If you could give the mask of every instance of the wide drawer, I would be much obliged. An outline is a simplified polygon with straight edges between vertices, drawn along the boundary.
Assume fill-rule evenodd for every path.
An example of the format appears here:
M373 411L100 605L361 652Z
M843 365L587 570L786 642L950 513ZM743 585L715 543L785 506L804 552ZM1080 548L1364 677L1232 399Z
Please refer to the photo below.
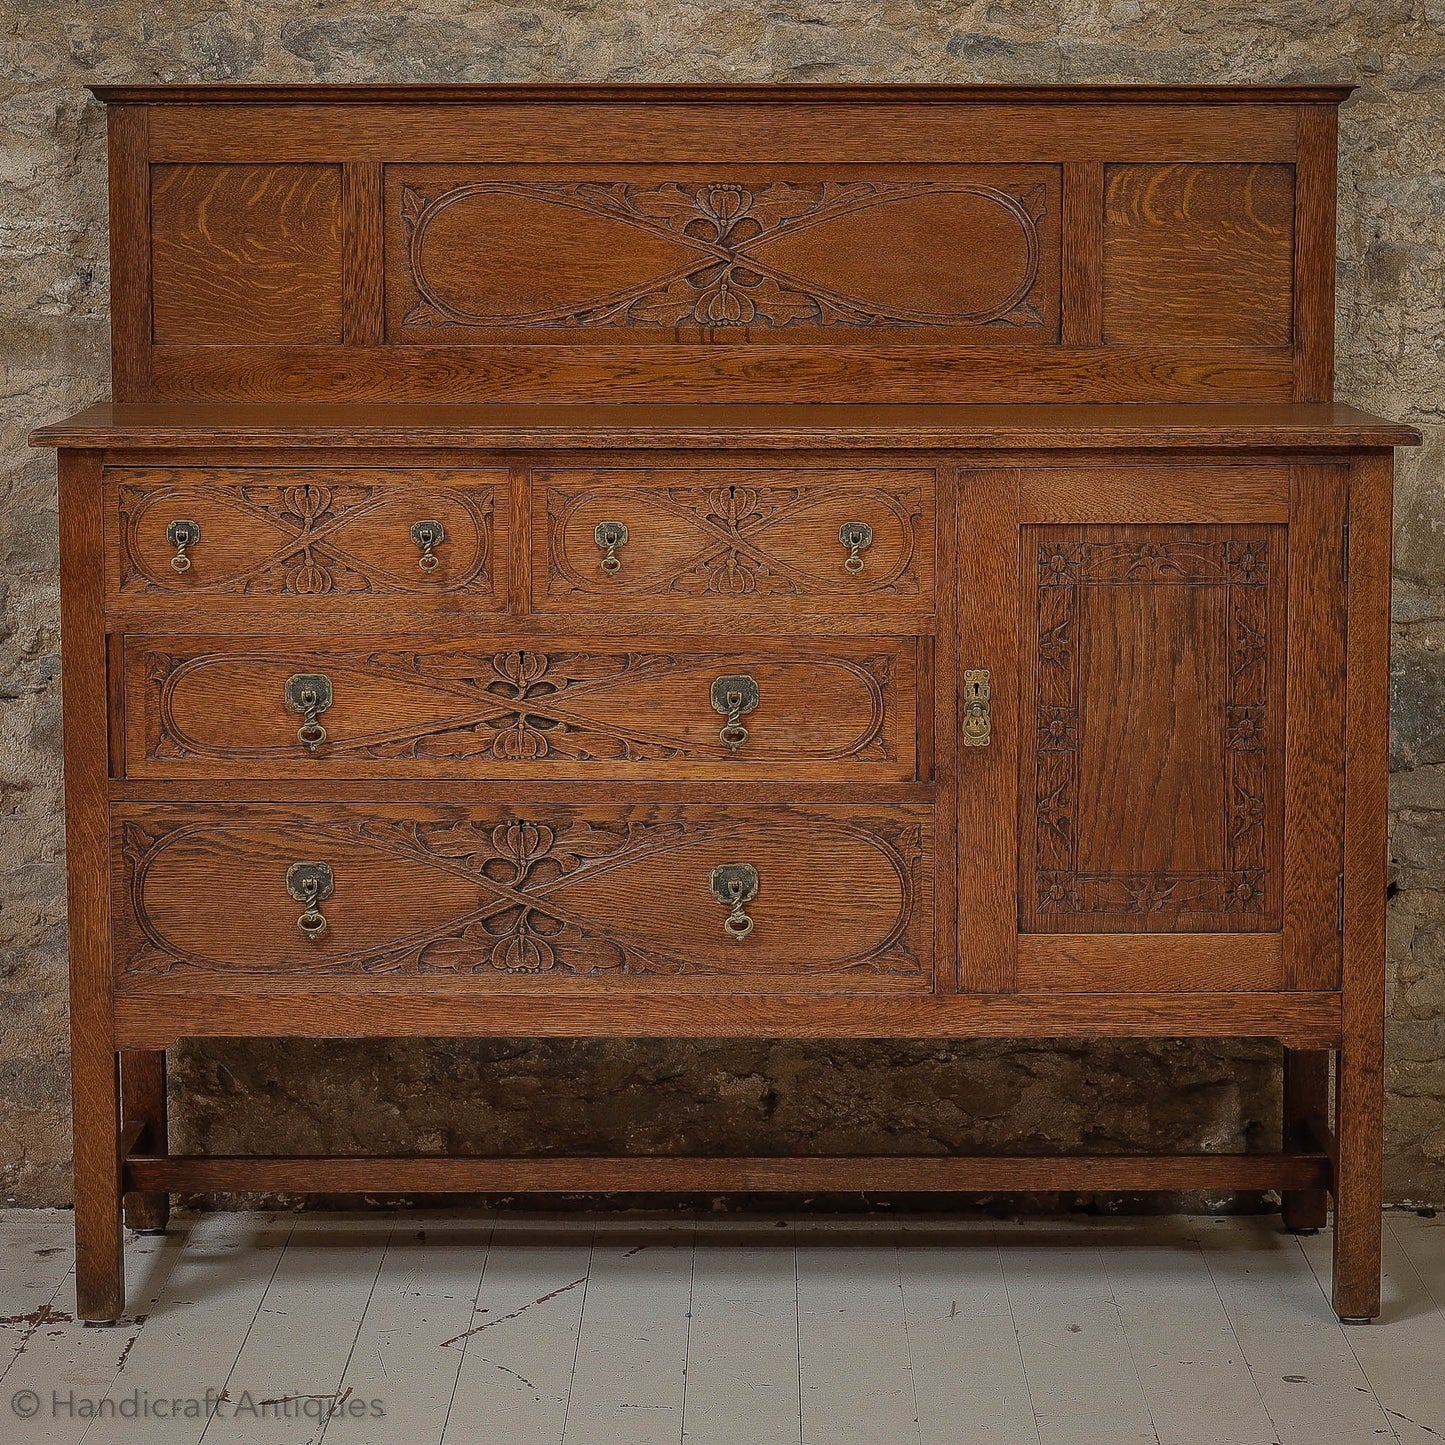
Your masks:
M105 472L109 592L123 599L207 597L216 601L256 597L458 599L471 608L501 609L506 603L503 577L507 475L504 470L214 467L111 467Z
M646 778L769 777L910 780L932 768L926 746L920 771L917 737L933 704L926 688L920 715L919 654L927 643L915 638L842 639L719 648L716 639L568 640L539 645L429 643L409 646L395 637L350 640L343 646L297 637L168 637L130 637L125 652L126 774L133 777L577 777Z
M651 469L567 468L532 473L532 599L536 610L594 612L600 608L717 614L741 608L792 610L815 603L825 609L848 607L887 613L926 613L934 609L935 479L932 469Z
M116 974L120 989L217 976L254 980L307 976L465 977L484 984L604 979L633 984L713 979L792 991L814 985L928 989L932 974L932 815L927 807L768 806L500 807L127 805L113 811L112 850Z

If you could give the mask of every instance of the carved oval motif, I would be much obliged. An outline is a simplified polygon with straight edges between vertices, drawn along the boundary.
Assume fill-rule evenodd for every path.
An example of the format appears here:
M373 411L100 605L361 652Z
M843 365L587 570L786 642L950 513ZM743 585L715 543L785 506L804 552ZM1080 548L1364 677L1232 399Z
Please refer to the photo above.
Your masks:
M411 810L247 817L172 826L157 811L120 827L129 915L136 932L118 966L122 974L177 972L370 974L442 972L480 976L643 974L802 975L856 971L924 977L917 946L928 935L924 884L929 834L924 809L899 809L863 819L761 807L736 816L714 809L654 808L551 812L536 819L459 810L410 816ZM728 937L707 881L715 865L739 859L751 861L762 881L750 910L756 925L744 949ZM285 881L290 864L302 857L327 861L334 873L334 891L321 905L329 927L317 940L301 936Z
M408 489L381 482L363 473L303 473L271 483L264 472L218 472L213 479L183 477L150 485L122 485L117 494L121 590L307 596L377 592L427 593L488 590L494 500L491 486ZM182 577L171 569L166 527L177 516L197 521L202 541L188 551L191 567ZM431 572L417 568L418 549L410 534L410 525L422 516L442 522L447 541L437 549L438 566Z
M486 651L455 648L319 652L278 639L263 650L145 654L152 688L146 695L148 755L185 770L185 759L273 762L282 759L309 772L344 775L360 762L368 773L378 764L467 758L479 775L508 775L521 764L555 765L591 761L649 764L706 761L731 774L755 762L814 763L846 759L873 766L899 762L890 746L899 724L885 730L895 666L909 651L893 642L830 644L847 655L779 656L721 653ZM741 668L756 677L764 703L750 719L745 755L732 755L719 738L720 720L709 700L713 678ZM327 675L333 688L325 746L313 757L297 743L297 716L284 703L284 680L301 667Z
M410 277L419 299L403 324L514 327L646 325L716 329L799 325L904 326L989 325L1025 308L1017 320L1030 325L1041 319L1024 306L1039 274L1039 224L1047 198L1039 184L1017 196L989 185L957 180L735 183L639 185L634 183L480 180L451 187L430 199L409 185L400 192Z

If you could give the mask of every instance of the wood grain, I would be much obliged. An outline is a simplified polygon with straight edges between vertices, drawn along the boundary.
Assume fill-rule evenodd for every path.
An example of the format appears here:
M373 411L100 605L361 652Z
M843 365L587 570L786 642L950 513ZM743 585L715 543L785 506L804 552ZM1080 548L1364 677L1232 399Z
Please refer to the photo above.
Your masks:
M1030 1155L972 1157L624 1157L530 1158L409 1156L133 1156L126 1161L127 1182L137 1188L195 1192L247 1190L290 1192L325 1190L373 1193L479 1192L484 1193L618 1192L911 1191L994 1192L1001 1190L1252 1190L1319 1185L1328 1177L1328 1161L1319 1155L1221 1154L1079 1155L1064 1158Z
M1144 992L1178 991L1184 993L1275 991L1287 988L1282 940L1278 934L1173 934L1106 935L1026 934L1019 938L1017 987L1024 992L1111 993L1134 988Z
M1340 962L1339 874L1342 867L1343 775L1345 665L1343 557L1347 472L1342 466L1317 465L1292 467L1292 519L1289 531L1289 631L1286 686L1290 701L1284 763L1288 818L1285 843L1284 916L1289 987L1304 989L1338 987Z
M150 191L154 339L160 344L283 343L295 344L340 342L343 316L342 185L339 166L260 163L233 165L152 165Z
M383 167L380 162L355 162L342 165L342 340L351 347L374 347L383 344L385 333L384 288Z
M831 404L709 406L344 404L98 403L64 421L33 431L31 445L91 449L200 448L209 452L302 448L310 455L328 449L477 450L714 450L741 446L748 450L867 448L887 451L948 449L1030 451L1182 450L1291 452L1419 445L1421 432L1338 403L1311 405L864 405L842 402Z
M66 722L64 740L70 976L71 1071L74 1144L78 1318L101 1320L118 1319L124 1307L119 1150L120 1098L119 1059L113 1024L105 796L107 763L106 648L103 616L102 525L98 457L63 454L59 467L61 534L61 622L65 653L62 683Z
M482 647L388 638L254 637L132 636L126 666L128 744L125 773L131 778L286 777L327 779L373 777L542 778L675 780L685 778L911 780L916 776L917 646L910 638L721 647L719 637L665 637L654 634L599 646L594 638L553 634L543 649L498 633ZM287 679L298 674L326 676L332 688L332 703L317 717L327 736L313 751L297 737L303 718L286 700ZM711 689L718 678L742 675L757 683L759 703L739 720L747 735L735 751L724 743Z
M1327 400L1333 388L1337 141L1338 119L1333 106L1311 104L1300 108L1297 119L1298 147L1295 189L1295 288L1293 326L1296 355L1294 400L1304 402Z
M150 109L124 103L110 109L107 118L110 230L111 298L111 378L113 395L121 402L149 400L152 394L151 213L148 153Z
M156 980L184 989L198 975L270 979L405 978L423 995L439 975L466 978L483 989L517 981L546 992L570 979L608 979L615 991L657 988L670 978L699 976L807 990L819 982L848 991L931 989L933 843L929 810L919 808L555 806L531 809L382 806L362 808L320 804L304 808L124 808L113 813L112 852L117 986ZM325 923L308 936L287 878L296 862L325 864L335 888L315 904ZM709 884L714 869L744 863L753 868L755 893L730 912Z
M1293 169L1287 166L1181 164L1168 166L1110 165L1106 171L1103 319L1104 337L1111 342L1135 342L1189 336L1198 344L1289 346L1292 334L1295 194Z
M1103 315L1104 217L1105 201L1103 162L1066 162L1064 167L1063 198L1062 320L1060 341L1065 346L1099 346L1103 340Z
M248 980L245 989L222 977L210 985L194 974L184 988L151 979L115 998L117 1035L123 1047L156 1048L186 1037L431 1037L930 1038L1089 1038L1107 1028L1110 1038L1277 1037L1294 1047L1334 1048L1340 1039L1340 995L1260 992L1194 995L1136 992L1068 996L1055 994L862 995L649 991L635 998L597 987L550 991L541 1008L534 993L433 979L423 994L408 980L302 980L269 987Z
M1385 922L1387 848L1389 593L1392 541L1392 465L1387 455L1358 458L1352 469L1349 505L1349 591L1346 652L1347 682L1345 729L1344 909L1342 1042L1337 1059L1335 1117L1338 1165L1335 1189L1334 1307L1341 1317L1366 1318L1379 1314L1382 1180Z

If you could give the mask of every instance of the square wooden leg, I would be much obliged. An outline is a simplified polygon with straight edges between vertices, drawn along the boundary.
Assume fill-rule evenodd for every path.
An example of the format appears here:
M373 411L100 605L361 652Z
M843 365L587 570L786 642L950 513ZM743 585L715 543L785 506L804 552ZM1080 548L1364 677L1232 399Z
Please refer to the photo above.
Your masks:
M162 1051L126 1051L121 1054L122 1117L125 1123L140 1123L145 1127L140 1141L145 1152L164 1154L167 1150L166 1053ZM130 1192L124 1198L124 1216L127 1227L142 1233L163 1233L168 1225L169 1197L166 1193L144 1193Z
M1353 1049L1347 1041L1337 1061L1335 1127L1338 1151L1334 1188L1333 1305L1338 1316L1347 1323L1365 1323L1380 1313L1383 1187L1382 1168L1383 1078L1381 1051L1369 1037Z
M1329 1099L1329 1052L1324 1050L1303 1050L1286 1048L1284 1052L1283 1099L1283 1141L1286 1152L1306 1151L1316 1147L1315 1126L1322 1134L1328 1123ZM1318 1231L1327 1223L1328 1194L1325 1189L1283 1191L1282 1210L1284 1227L1299 1233Z
M85 1322L112 1322L120 1318L124 1308L120 1142L119 1056L111 1051L90 1051L80 1040L73 1040L74 1180L76 1256L76 1315Z

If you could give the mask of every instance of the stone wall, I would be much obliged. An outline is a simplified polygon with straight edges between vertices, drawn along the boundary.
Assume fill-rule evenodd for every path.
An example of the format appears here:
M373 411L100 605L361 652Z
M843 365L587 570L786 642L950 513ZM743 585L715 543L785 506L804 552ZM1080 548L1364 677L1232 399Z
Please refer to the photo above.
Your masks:
M85 83L135 81L757 80L762 81L1360 81L1341 123L1339 392L1344 399L1424 427L1429 445L1403 459L1398 500L1394 831L1399 889L1391 917L1388 1191L1392 1199L1445 1201L1445 447L1445 7L1441 0L755 0L508 4L415 0L382 13L329 0L307 6L191 0L151 8L131 0L9 0L0 23L0 655L0 1146L5 1200L62 1203L69 1193L55 484L53 456L25 450L26 431L105 394L107 303L103 118ZM177 1051L186 1100L178 1130L185 1142L214 1149L400 1147L414 1134L432 1148L624 1147L885 1149L1267 1142L1276 1112L1275 1051L1263 1045L1020 1046L675 1044L416 1044L229 1044Z

